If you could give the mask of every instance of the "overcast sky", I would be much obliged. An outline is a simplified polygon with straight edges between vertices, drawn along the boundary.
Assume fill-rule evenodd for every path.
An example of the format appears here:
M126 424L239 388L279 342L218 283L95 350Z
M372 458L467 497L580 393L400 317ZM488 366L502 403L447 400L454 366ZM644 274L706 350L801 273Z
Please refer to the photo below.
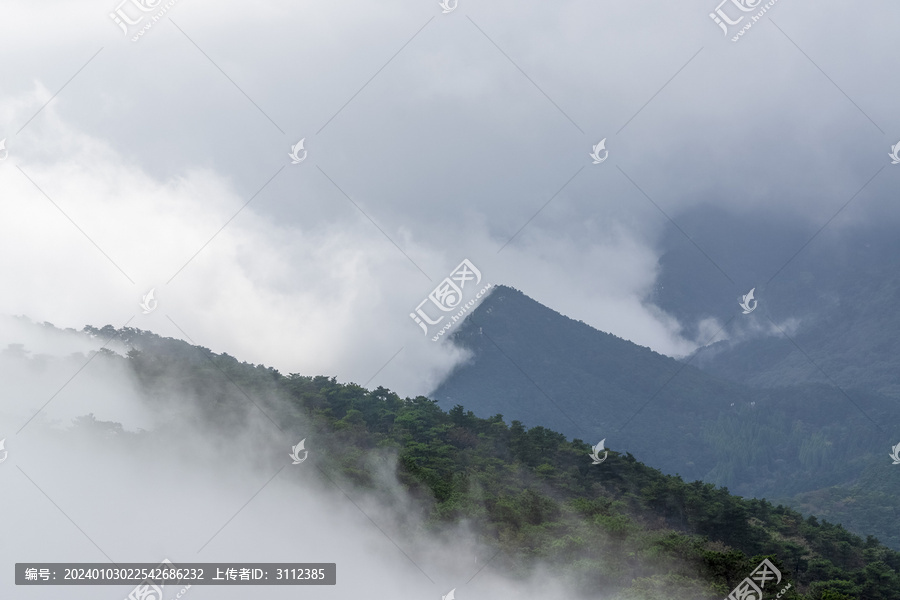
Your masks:
M718 0L672 2L560 0L554 2L462 0L446 14L436 0L257 2L179 0L134 42L132 38L163 6L143 12L131 1L6 2L0 3L0 136L9 154L0 164L0 312L67 327L126 325L155 331L288 372L330 375L411 395L428 392L461 356L449 344L426 337L409 315L464 258L472 261L486 283L511 285L562 313L669 355L682 356L697 346L678 322L647 301L657 279L662 229L686 211L704 205L823 224L853 197L834 224L894 216L900 169L887 155L900 140L898 32L900 5L890 0L856 4L833 1L779 0L740 39L730 40L764 4L728 0L720 10L737 24L726 35L710 17ZM134 22L125 34L109 15L118 9ZM153 288L157 309L144 315L138 303ZM607 159L596 165L588 154L604 138ZM306 160L292 165L291 148L303 138Z

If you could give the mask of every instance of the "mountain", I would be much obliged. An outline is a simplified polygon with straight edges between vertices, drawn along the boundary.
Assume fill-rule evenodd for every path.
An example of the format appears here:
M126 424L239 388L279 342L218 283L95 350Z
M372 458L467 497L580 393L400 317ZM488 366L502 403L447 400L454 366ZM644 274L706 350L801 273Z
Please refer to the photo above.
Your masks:
M686 215L679 224L742 288L732 287L708 260L704 260L680 232L670 230L662 245L658 285L650 301L678 319L690 334L697 335L696 327L702 320L712 318L723 324L736 313L738 296L754 287L759 308L751 314L735 320L726 329L729 339L700 348L690 363L716 376L756 386L769 387L818 382L847 389L864 390L900 400L900 296L900 237L892 223L833 225L820 230L816 224L776 223L749 215L739 219L722 212L707 210Z
M687 448L702 442L691 431L683 431L688 436L678 441L661 432L704 418L703 413L718 415L721 410L741 409L758 399L741 386L706 374L698 369L563 316L511 288L499 285L459 328L452 339L470 352L473 358L453 371L431 395L447 410L458 403L482 416L500 413L530 426L541 425L590 441L605 438L643 460L650 460L665 470L698 478L714 467L715 459L710 454L692 453L693 466L685 460ZM664 439L677 445L663 447L659 442Z
M384 388L369 390L322 376L283 375L275 370L133 328L85 328L88 334L127 348L127 357L103 350L95 360L130 370L151 407L158 401L160 409L175 397L191 403L192 426L215 432L230 444L248 427L248 413L263 410L289 440L308 435L317 442L308 462L348 499L385 494L390 502L404 511L425 510L425 529L401 521L376 525L402 549L419 537L439 538L449 525L465 523L492 552L484 560L490 570L510 578L526 578L537 571L564 578L573 591L564 597L612 600L646 600L662 598L722 599L762 565L779 579L766 582L765 595L779 593L784 600L900 600L900 554L885 547L873 536L863 539L834 524L765 501L743 499L709 483L689 483L639 462L610 437L604 462L595 466L588 456L589 445L542 426L528 428L516 420L508 422L499 415L481 418L457 405L446 412L428 397L402 398ZM491 319L507 322L532 301L505 287L484 303L492 310L482 326L481 341L492 333L504 343ZM155 434L147 431L129 433L114 424L83 418L74 427L83 434L135 445ZM638 367L660 369L656 379L673 377L671 361L644 349L631 349L622 341L603 334L592 343L641 357ZM381 462L392 465L407 498L388 495L375 469L364 467ZM678 391L697 390L708 383L728 392L727 384L686 368ZM626 373L619 378L624 394L629 393ZM552 325L556 318L546 310L538 312ZM539 318L521 324L540 327ZM14 360L32 361L20 352ZM625 367L621 357L613 366Z
M593 443L606 438L607 444L667 473L726 486L744 496L775 499L801 506L798 494L833 489L845 501L849 492L838 487L866 483L855 495L864 499L849 509L855 530L878 535L893 547L900 547L900 538L890 518L900 487L900 478L886 458L890 445L877 424L900 422L900 406L894 399L867 390L845 389L813 381L799 385L760 388L728 380L560 315L510 287L499 286L456 331L452 341L469 351L471 358L452 372L431 396L446 410L458 404L484 418L497 413L531 426L541 425ZM835 509L840 502L819 502L818 508Z

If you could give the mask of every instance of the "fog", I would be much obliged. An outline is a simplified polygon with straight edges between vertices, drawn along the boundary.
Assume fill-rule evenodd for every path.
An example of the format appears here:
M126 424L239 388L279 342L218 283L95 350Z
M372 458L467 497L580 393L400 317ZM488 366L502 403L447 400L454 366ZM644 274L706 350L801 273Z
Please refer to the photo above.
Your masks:
M302 432L281 432L251 404L237 436L200 421L193 399L179 395L158 400L144 397L123 362L92 353L103 343L86 335L4 319L2 346L22 345L0 354L0 374L6 384L0 392L0 437L5 436L8 459L0 465L4 537L0 560L9 567L0 571L0 596L20 598L124 599L133 586L14 587L12 564L19 562L157 563L167 558L173 562L336 562L338 586L262 587L193 586L186 594L192 598L296 598L298 593L314 598L439 598L454 587L458 598L489 598L537 595L547 598L570 598L567 583L556 574L535 571L533 577L512 579L493 554L464 523L441 531L422 523L427 506L412 501L393 475L396 464L390 453L366 453L358 466L375 475L376 487L366 492L320 467L317 454L327 441ZM305 436L309 459L292 466L290 448ZM167 586L165 599L174 598L182 586ZM258 400L265 407L275 406L275 398ZM110 421L123 425L119 432Z
M440 597L453 587L485 597L568 597L555 576L517 579L481 561L492 555L465 526L437 536L415 519L426 507L407 505L388 456L372 458L380 493L364 495L345 481L348 498L315 467L322 441L303 431L279 432L264 415L250 410L239 433L220 431L194 413L194 397L145 398L119 361L95 353L103 342L75 333L86 325L140 328L291 373L322 375L411 396L430 393L467 355L443 340L431 342L409 315L464 258L478 266L485 284L509 285L567 316L670 356L687 357L702 344L798 332L805 315L780 316L774 328L749 321L726 327L718 304L682 322L662 307L674 297L657 297L667 232L690 248L695 272L710 272L730 304L756 284L712 264L730 264L680 228L685 217L715 207L739 229L744 221L800 224L798 232L897 221L897 173L887 154L900 137L896 107L898 2L779 2L735 44L708 17L719 0L598 2L460 1L451 13L434 0L312 0L301 3L180 0L137 41L114 20L119 0L5 0L0 7L0 142L0 267L5 293L0 296L0 436L10 454L0 468L4 560L178 561L297 560L338 562L340 590L312 587L301 591L312 596ZM126 588L65 588L66 598L125 597ZM248 597L243 589L194 587L188 597ZM306 436L311 460L290 466L288 449ZM62 588L16 588L16 598L60 597ZM744 274L755 272L761 239L742 252ZM588 153L603 139L610 159L595 165ZM288 153L302 139L309 156L295 164ZM253 591L281 598L298 590L272 587ZM159 1L134 0L125 7L132 14ZM798 238L779 265L808 241ZM9 590L11 570L3 570L0 585ZM153 290L154 310L140 306Z

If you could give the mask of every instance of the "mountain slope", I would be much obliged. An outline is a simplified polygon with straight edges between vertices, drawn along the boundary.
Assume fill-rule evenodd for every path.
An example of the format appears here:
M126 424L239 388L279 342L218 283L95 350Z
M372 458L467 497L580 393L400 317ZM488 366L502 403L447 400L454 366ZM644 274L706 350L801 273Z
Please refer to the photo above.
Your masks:
M473 352L473 359L456 369L431 395L444 407L462 404L480 415L501 413L531 426L540 424L590 441L606 438L647 461L652 455L655 464L674 473L679 465L688 477L701 476L714 466L712 461L699 455L694 466L686 465L677 447L662 448L657 442L659 430L716 414L732 404L747 405L755 398L740 386L718 379L663 355L557 314L512 288L499 286L459 329L453 340ZM706 403L692 401L694 390L701 390ZM691 446L697 439L682 439L677 446ZM679 414L677 422L670 421L670 412Z
M762 389L727 381L565 317L510 288L500 286L460 327L453 341L472 352L472 358L449 376L432 395L446 409L459 403L481 417L499 413L529 425L544 425L592 443L602 440L665 472L725 485L743 495L788 500L796 494L855 483L863 472L877 480L894 475L884 458L890 445L878 429L878 423L900 422L900 408L894 400L863 390L844 390L818 383ZM891 500L883 497L872 506L862 501L855 516L894 547L900 547L900 535L882 518L863 517L863 513L886 514L879 507ZM887 488L900 493L900 483L893 476Z
M739 217L707 209L683 215L679 220L681 227L735 280L741 282L741 289L735 289L675 230L663 240L658 287L650 300L682 323L689 335L697 335L696 324L711 317L724 324L738 310L737 297L755 286L759 306L753 314L736 319L725 329L730 339L700 349L692 364L710 373L738 382L767 387L813 382L869 391L900 400L900 289L900 238L891 224L839 227L834 224L818 233L816 225L778 222L750 215Z
M122 362L134 373L147 397L161 402L176 390L190 391L202 419L195 426L216 430L228 441L245 426L248 411L265 410L288 435L299 435L300 416L316 448L310 459L318 471L350 497L379 493L379 478L363 466L365 459L396 458L396 473L411 495L425 502L431 524L429 531L388 530L402 547L416 535L437 536L445 524L466 521L495 552L489 558L488 567L516 578L541 569L564 575L580 596L608 600L646 600L662 598L722 599L766 557L782 573L783 599L836 600L900 600L900 555L880 545L874 537L863 540L836 526L763 501L741 499L709 484L689 483L645 466L613 445L605 462L592 466L586 444L543 427L526 428L519 422L506 423L498 416L482 419L458 406L444 412L428 398L403 399L381 387L372 391L324 377L284 376L276 371L134 329L88 329L92 334L111 333L131 349L127 358L106 352L98 360ZM147 437L152 432L123 433L121 429L83 419L77 427L113 436Z

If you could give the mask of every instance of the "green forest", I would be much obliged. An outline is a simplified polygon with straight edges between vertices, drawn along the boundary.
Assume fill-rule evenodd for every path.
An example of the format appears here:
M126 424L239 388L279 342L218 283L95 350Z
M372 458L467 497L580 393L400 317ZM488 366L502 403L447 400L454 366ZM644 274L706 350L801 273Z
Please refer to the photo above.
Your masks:
M372 390L324 376L283 375L273 368L241 362L231 356L131 328L84 328L94 337L117 339L130 348L126 357L104 350L105 360L126 361L150 399L187 391L196 398L210 425L219 428L239 427L249 412L262 409L286 431L317 438L316 466L364 491L375 484L360 458L368 453L396 457L396 475L408 492L426 506L428 527L438 529L464 520L475 525L485 543L498 551L489 566L514 577L540 562L565 575L584 596L629 600L686 597L711 600L724 598L766 558L784 575L778 589L791 585L780 598L820 600L900 600L900 555L869 535L865 539L823 519L760 499L746 499L730 494L727 488L665 475L612 448L603 464L591 465L590 444L539 426L528 428L499 414L481 419L460 405L445 412L429 397L403 398L382 387ZM809 448L809 461L816 461L816 448ZM768 587L764 597L774 597L778 590Z

